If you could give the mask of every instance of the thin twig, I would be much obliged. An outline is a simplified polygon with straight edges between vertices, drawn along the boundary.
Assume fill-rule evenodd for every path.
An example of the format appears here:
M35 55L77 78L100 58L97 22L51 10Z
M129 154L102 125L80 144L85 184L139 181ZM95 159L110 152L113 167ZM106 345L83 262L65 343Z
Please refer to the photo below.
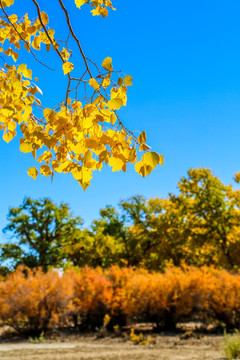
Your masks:
M68 26L73 38L74 38L77 43L78 47L84 61L87 71L92 79L92 77L93 77L90 70L87 62L87 58L85 56L83 51L79 40L75 34L71 25L69 16L67 11L62 1L63 0L58 0L61 7L65 14ZM36 0L32 0L34 1Z
M45 25L44 25L41 15L41 11L39 5L36 0L32 0L35 5L37 9L38 15L39 20L41 24L48 39L53 46L54 49L57 53L61 59L63 63L65 62L60 52L55 45L52 40Z
M89 58L86 57L86 61L87 60L93 64L97 69L99 73L103 76L103 75L99 68L95 62Z
M39 20L43 28L45 33L53 47L54 51L55 50L62 61L64 64L65 62L65 61L62 55L58 49L53 42L53 41L50 36L46 27L43 22L41 15L41 11L39 5L36 0L32 0L35 5L37 9L38 15ZM67 105L67 101L69 93L69 90L71 82L71 77L69 73L67 74L68 78L68 84L66 94L65 104Z

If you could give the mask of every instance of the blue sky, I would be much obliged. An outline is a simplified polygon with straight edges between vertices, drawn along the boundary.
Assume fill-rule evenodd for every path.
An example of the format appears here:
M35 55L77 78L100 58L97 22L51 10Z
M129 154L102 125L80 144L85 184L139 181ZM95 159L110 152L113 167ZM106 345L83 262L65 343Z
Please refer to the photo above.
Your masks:
M6 225L6 217L9 206L19 206L25 196L36 198L48 196L56 203L68 202L74 214L83 217L87 226L99 215L99 210L107 204L117 205L120 199L125 199L133 195L141 194L147 197L165 197L170 192L175 192L177 183L181 176L185 176L189 168L205 167L210 168L226 184L231 183L234 174L240 170L240 70L240 31L239 22L240 2L236 0L223 1L219 0L203 1L199 2L174 0L170 1L152 0L150 4L141 0L117 0L113 2L118 11L111 11L106 19L91 16L87 4L81 10L75 9L74 0L65 0L75 31L78 35L86 55L100 64L105 57L112 56L114 68L133 76L133 86L129 89L127 106L120 113L121 119L130 130L147 131L147 143L151 146L152 150L164 155L165 163L163 167L159 167L147 177L143 179L129 166L127 173L113 172L105 166L100 173L95 172L91 185L85 192L70 175L57 175L51 184L51 179L39 176L35 181L27 175L27 169L36 164L31 155L19 153L19 136L7 145L0 138L0 229ZM43 92L43 104L50 107L64 97L65 79L61 72L53 73L35 62L31 56L21 53L21 61L27 63L39 80L39 85ZM57 32L57 38L65 38L64 19L57 0L39 0L40 8L49 14L50 24ZM30 0L15 0L15 7L11 11L20 14L28 12L31 17L36 15L35 8ZM57 69L62 67L56 56L51 53L49 58L44 54L37 53L39 57Z

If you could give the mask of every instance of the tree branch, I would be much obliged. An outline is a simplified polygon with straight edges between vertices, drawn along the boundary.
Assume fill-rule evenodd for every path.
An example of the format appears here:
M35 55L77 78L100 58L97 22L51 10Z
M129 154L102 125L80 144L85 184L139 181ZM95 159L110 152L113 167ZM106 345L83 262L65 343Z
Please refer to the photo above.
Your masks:
M30 47L29 43L25 40L24 39L18 31L14 24L14 23L10 22L12 21L10 20L8 15L3 7L1 2L0 1L0 6L8 21L20 38L23 42L27 45L28 49L33 56L34 56L35 60L41 64L42 65L46 67L50 70L54 71L56 71L38 59L37 57Z
M65 14L67 22L70 32L72 36L75 40L77 43L78 47L83 59L88 73L91 78L93 77L90 70L87 62L87 58L85 56L81 46L79 40L75 34L71 25L69 16L67 11L62 1L63 0L58 0L61 7Z
M37 9L38 17L41 24L47 37L52 45L54 50L55 50L62 61L64 64L65 62L65 61L62 56L60 52L56 46L53 42L50 36L46 27L43 22L41 15L41 11L39 5L36 0L32 0L35 5ZM65 103L67 106L67 100L68 98L71 81L71 77L69 73L68 74L68 84L66 94L66 98Z

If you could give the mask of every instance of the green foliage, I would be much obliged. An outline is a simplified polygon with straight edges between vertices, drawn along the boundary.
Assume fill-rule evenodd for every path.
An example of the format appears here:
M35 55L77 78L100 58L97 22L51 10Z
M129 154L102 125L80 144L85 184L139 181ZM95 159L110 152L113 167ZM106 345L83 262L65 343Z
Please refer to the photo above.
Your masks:
M29 337L29 341L32 343L41 343L45 341L44 332L42 331L39 337L34 337L36 338Z
M235 334L231 335L226 335L225 333L224 350L225 352L228 360L231 360L236 359L240 357L240 335L237 331Z
M208 169L190 169L186 177L182 177L178 185L178 194L170 194L165 198L154 198L147 200L142 196L137 195L125 200L121 200L117 209L109 205L100 210L100 217L92 222L90 228L81 229L82 221L79 217L73 217L67 204L54 205L50 199L34 200L26 198L20 207L10 209L8 219L9 223L4 231L11 231L18 240L1 246L1 272L4 276L7 272L4 261L13 261L13 268L20 264L30 267L43 266L45 270L48 266L86 266L107 268L113 265L140 267L150 270L162 271L170 265L180 266L184 264L197 266L212 265L229 269L238 269L240 261L240 190L225 185Z
M238 268L240 259L239 255L240 251L240 191L225 185L207 169L202 168L198 169L190 169L187 177L183 177L178 184L179 194L171 194L165 199L155 198L147 200L140 196L136 196L120 203L120 213L112 211L115 215L114 220L109 217L109 221L105 227L104 232L110 234L112 223L116 224L116 220L122 222L121 231L121 236L117 235L118 240L123 246L122 256L127 265L141 267L157 271L162 270L170 264L181 266L183 262L187 264L199 266L212 264L226 268Z
M55 205L48 197L40 200L33 200L29 198L25 198L22 204L16 208L10 208L8 218L8 225L5 227L4 232L10 231L17 239L15 243L8 243L1 246L1 262L12 259L14 268L21 264L32 268L40 266L45 270L50 266L60 266L64 260L66 256L63 250L70 241L78 236L82 223L82 219L78 217L73 217L67 204L61 203L60 206Z

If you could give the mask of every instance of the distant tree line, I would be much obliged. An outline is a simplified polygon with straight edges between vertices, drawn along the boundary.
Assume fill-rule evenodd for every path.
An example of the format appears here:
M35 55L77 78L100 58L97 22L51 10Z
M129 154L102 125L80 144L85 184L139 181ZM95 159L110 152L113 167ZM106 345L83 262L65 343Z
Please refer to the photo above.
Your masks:
M30 268L42 267L45 272L50 268L64 268L75 266L81 267L86 266L107 268L113 265L139 267L149 270L162 271L170 265L179 266L184 264L197 266L212 265L229 269L239 268L240 260L240 190L235 188L231 185L224 185L208 168L189 169L187 176L180 179L176 195L171 193L165 198L153 198L149 200L139 195L120 201L118 208L108 206L100 211L100 218L93 221L89 228L84 228L82 218L73 216L68 205L63 203L58 206L48 198L37 200L25 198L20 206L16 208L10 208L7 219L9 224L2 230L12 235L12 240L7 243L2 242L0 254L0 269L3 275L14 270L19 265L24 265ZM237 184L240 179L239 173L234 177Z

